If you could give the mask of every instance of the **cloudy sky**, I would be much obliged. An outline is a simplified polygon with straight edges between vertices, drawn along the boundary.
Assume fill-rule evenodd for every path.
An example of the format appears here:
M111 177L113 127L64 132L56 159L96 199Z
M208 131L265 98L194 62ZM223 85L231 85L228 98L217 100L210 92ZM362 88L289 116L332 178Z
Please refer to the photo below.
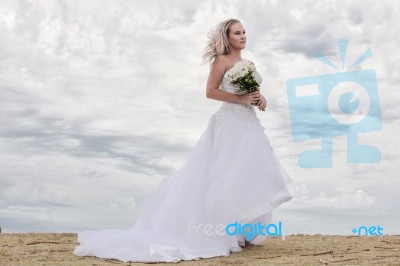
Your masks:
M206 43L208 30L224 19L233 17L242 20L249 41L241 56L254 62L263 78L262 91L270 104L265 112L256 111L281 162L294 180L293 199L282 205L274 212L273 221L283 221L285 234L296 233L350 234L353 227L380 225L387 234L400 233L400 213L399 136L400 69L398 65L400 58L399 1L306 1L164 1L160 0L108 1L2 1L0 6L0 227L6 232L74 232L87 229L128 228L135 222L138 203L156 188L162 179L180 167L207 125L210 117L222 103L205 97L205 87L209 68L201 63L201 54ZM337 39L348 39L346 63L352 63L369 48L373 55L354 69L359 70L372 69L376 71L382 123L381 130L358 135L358 143L373 145L382 152L382 162L373 164L348 164L346 160L346 136L333 137L333 168L300 168L297 157L302 151L320 148L321 140L294 141L291 129L286 81L291 78L337 73L338 71L323 64L314 57L319 50L335 63L341 62Z

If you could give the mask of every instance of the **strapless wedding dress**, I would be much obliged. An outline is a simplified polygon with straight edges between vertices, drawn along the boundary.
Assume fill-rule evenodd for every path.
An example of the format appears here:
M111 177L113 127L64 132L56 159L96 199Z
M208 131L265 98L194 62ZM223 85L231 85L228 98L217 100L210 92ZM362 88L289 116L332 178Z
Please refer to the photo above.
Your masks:
M78 237L80 245L75 248L74 254L80 256L93 256L116 259L126 262L177 262L181 260L195 260L219 256L227 256L232 252L239 252L245 244L245 235L229 235L223 232L222 227L235 222L252 224L260 222L264 225L270 223L273 209L292 198L287 186L293 181L278 160L257 115L254 105L222 102L221 106L210 118L207 126L181 168L163 179L157 189L140 203L138 217L133 226L128 230L113 229L79 232ZM231 85L230 68L223 77L220 89L233 94L237 89ZM252 239L252 244L259 244L268 237L260 234ZM256 71L256 81L263 82L260 74Z

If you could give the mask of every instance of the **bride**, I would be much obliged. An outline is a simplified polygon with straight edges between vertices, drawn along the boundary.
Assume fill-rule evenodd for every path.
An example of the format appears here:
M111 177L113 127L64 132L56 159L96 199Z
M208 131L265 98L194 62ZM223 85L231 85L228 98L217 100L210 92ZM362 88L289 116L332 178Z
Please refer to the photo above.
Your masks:
M243 246L262 243L267 237L267 233L249 234L228 234L226 228L231 223L268 225L272 217L272 210L292 198L288 188L291 178L279 162L256 113L255 106L261 111L265 111L267 103L263 95L257 92L242 94L237 92L237 87L233 85L231 76L235 71L235 67L245 62L255 65L250 61L241 57L241 51L246 45L245 31L240 21L236 19L229 19L220 23L209 32L209 41L203 56L204 62L209 62L210 68L206 91L207 97L222 102L221 106L210 118L207 126L181 168L163 179L158 188L140 203L138 217L133 226L127 230L110 229L106 230L79 232L78 237L80 245L75 248L74 254L80 256L92 256L117 259L126 262L177 262L183 260L194 260L219 256L227 256L232 252L240 252ZM255 69L255 79L260 85L262 78Z

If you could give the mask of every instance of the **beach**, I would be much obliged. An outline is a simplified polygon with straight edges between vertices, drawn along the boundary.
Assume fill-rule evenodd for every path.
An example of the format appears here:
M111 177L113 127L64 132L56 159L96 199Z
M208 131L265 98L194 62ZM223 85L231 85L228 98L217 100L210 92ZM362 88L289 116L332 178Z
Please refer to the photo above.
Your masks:
M226 257L222 256L194 261L182 261L176 264L183 265L233 265L237 264L250 265L400 265L400 235L368 236L344 236L318 235L286 235L284 240L280 237L270 237L259 246L251 245L244 247L242 252L232 253ZM101 259L93 257L76 257L72 252L75 246L78 245L76 233L28 233L24 234L12 233L0 233L0 265L149 265L144 263L132 263L109 259ZM166 265L165 263L151 263L155 264Z

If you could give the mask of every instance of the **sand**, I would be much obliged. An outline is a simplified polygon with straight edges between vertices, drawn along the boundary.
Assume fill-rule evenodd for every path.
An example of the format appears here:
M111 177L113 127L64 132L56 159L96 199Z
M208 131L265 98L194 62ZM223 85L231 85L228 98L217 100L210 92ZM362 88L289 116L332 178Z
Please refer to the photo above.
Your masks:
M284 242L281 237L271 237L258 246L251 245L244 247L242 252L234 253L227 257L222 256L196 261L182 261L176 264L170 263L169 265L259 265L400 265L400 235L382 236L327 236L326 235L287 235ZM0 265L150 265L141 263L129 263L92 257L76 257L72 252L77 243L77 235L73 233L40 233L18 234L0 233ZM151 263L153 264L168 265L165 263Z

